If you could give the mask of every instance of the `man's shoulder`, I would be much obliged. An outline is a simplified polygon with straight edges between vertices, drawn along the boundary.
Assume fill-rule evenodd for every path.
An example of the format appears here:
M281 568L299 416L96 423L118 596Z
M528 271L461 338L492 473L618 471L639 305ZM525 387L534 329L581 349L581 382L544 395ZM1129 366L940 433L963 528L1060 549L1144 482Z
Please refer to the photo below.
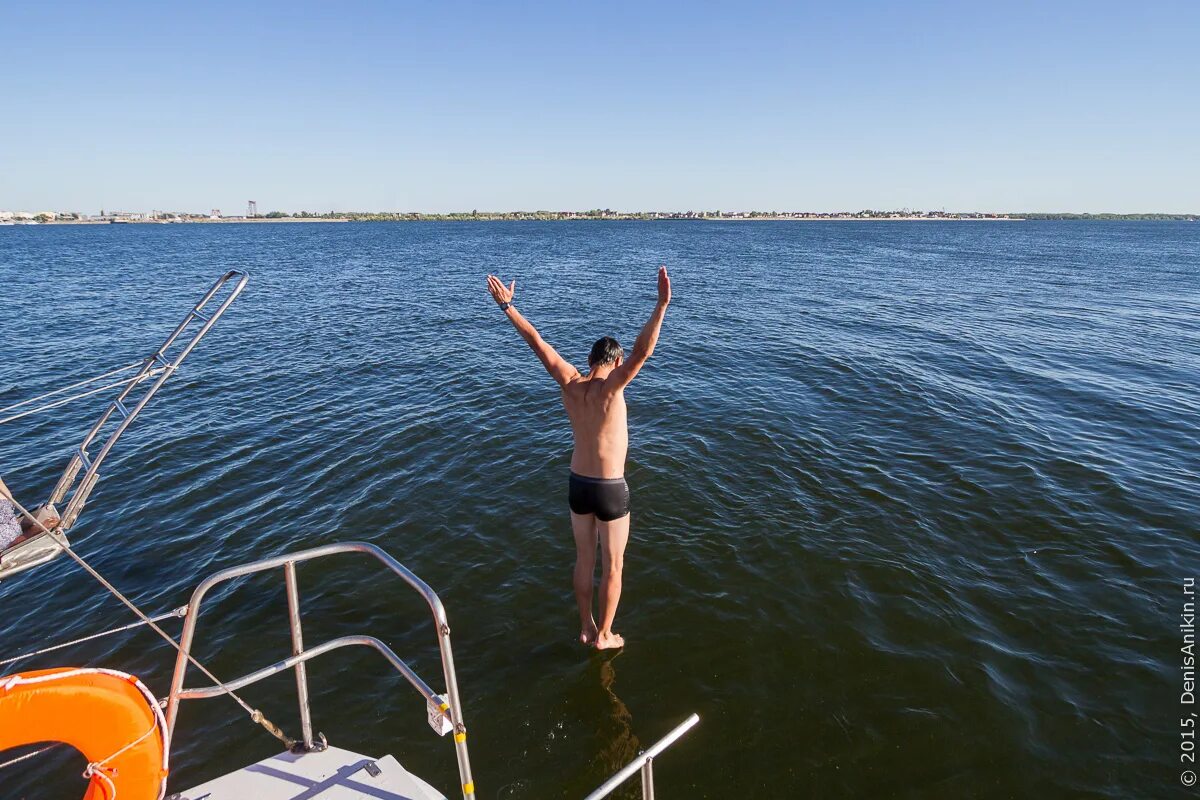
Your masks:
M622 393L624 387L609 378L588 377L581 375L576 375L561 385L561 389L564 394L581 397L590 396L596 396L602 393Z
M609 377L595 378L584 381L579 388L579 394L593 397L614 398L623 397L625 386Z

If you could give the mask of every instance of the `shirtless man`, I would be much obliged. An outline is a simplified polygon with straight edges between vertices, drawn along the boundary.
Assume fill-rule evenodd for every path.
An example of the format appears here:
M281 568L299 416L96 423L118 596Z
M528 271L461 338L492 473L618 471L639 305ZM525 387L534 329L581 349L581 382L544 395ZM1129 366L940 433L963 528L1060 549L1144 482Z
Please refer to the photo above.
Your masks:
M585 377L557 353L513 305L515 279L507 287L494 275L487 276L491 295L561 389L561 397L572 427L574 440L568 496L577 555L574 570L574 590L581 620L580 642L600 649L621 648L625 642L612 628L622 588L623 556L629 534L629 489L623 476L628 444L626 407L623 392L652 354L671 297L670 282L665 266L658 271L658 299L654 312L638 336L627 361L617 340L605 336L594 343L588 359L589 372ZM603 556L599 595L600 626L591 614L597 543Z

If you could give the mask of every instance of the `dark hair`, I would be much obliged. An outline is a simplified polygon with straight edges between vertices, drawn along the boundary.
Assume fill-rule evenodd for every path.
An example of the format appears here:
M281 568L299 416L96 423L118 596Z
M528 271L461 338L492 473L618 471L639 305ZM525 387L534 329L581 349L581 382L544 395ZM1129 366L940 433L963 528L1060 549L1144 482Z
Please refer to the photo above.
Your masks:
M623 355L623 349L616 339L606 336L596 341L592 347L588 359L589 367L601 366L615 363L618 357Z

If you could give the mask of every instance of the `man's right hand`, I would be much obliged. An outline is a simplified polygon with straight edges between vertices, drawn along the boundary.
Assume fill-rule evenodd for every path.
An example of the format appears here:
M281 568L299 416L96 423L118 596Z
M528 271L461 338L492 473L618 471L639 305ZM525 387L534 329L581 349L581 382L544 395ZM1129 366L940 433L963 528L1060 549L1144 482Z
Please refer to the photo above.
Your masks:
M497 276L489 274L487 277L489 291L497 304L511 303L515 292L515 279L506 287Z
M658 304L664 306L668 305L671 299L671 288L670 279L665 266L660 266L658 274Z

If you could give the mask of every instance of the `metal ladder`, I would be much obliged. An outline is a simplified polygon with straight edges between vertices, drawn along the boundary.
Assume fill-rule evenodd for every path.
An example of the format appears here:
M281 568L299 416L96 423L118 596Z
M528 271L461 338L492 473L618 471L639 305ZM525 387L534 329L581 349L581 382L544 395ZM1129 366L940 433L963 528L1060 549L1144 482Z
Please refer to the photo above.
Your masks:
M108 406L89 430L73 454L48 501L52 505L68 502L61 513L59 525L49 534L43 533L9 549L0 560L0 580L54 559L69 545L64 533L73 526L100 477L100 467L114 445L131 423L243 290L250 276L241 270L231 270L216 281L167 338L143 364L139 371ZM135 392L137 386L154 379L139 397ZM98 439L102 442L95 456L90 455L89 450ZM103 439L100 434L111 421L116 423ZM173 356L167 353L174 346L179 347Z

